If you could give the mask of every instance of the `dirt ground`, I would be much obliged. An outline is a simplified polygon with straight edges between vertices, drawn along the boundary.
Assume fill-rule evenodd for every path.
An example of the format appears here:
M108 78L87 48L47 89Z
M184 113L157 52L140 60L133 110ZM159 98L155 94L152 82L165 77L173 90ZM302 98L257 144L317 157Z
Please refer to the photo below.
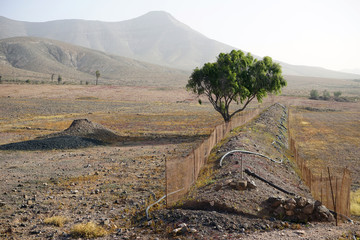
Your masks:
M208 135L213 127L222 122L210 104L199 105L194 96L182 89L157 88L143 87L85 86L21 85L2 84L0 91L1 106L0 111L0 145L27 141L65 130L76 119L88 119L109 129L125 140L107 145L95 145L90 147L74 149L59 149L26 151L20 150L0 150L0 201L0 237L7 239L69 239L71 228L78 223L94 222L112 233L101 239L161 239L171 237L166 231L172 232L176 226L162 222L160 230L165 228L165 232L159 233L154 225L145 219L145 208L165 193L165 161L185 155L202 139ZM336 239L341 235L348 234L352 236L349 232L359 231L359 225L342 225L338 228L329 225L315 224L298 229L266 232L259 230L255 233L247 232L235 236L231 233L212 230L199 234L174 236L181 239L191 238L202 239L272 239ZM52 216L64 216L68 221L61 227L45 224L44 220ZM269 148L261 144L247 143L247 147L264 150ZM253 129L247 129L243 134L251 136ZM268 154L276 154L273 148ZM289 97L279 101L289 101ZM255 220L260 224L262 219ZM306 231L298 233L294 231Z

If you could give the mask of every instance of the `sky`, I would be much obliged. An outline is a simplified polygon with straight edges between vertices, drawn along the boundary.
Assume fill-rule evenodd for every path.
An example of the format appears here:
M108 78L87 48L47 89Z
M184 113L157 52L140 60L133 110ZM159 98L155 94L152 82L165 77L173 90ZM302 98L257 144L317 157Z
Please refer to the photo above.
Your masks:
M138 17L150 11L166 11L178 20L184 23L193 29L212 39L225 43L258 56L269 56L277 60L291 64L300 65L317 66L333 70L356 69L360 72L360 0L221 0L68 0L0 0L0 15L15 20L34 22L40 22L63 19L73 19L96 20L114 22L126 20Z

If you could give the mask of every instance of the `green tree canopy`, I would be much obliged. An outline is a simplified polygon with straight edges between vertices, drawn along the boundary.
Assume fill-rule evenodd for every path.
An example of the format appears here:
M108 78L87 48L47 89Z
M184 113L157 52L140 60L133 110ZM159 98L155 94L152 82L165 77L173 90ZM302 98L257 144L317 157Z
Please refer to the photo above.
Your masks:
M268 93L272 93L276 94L281 92L281 88L286 86L286 82L282 75L281 66L273 62L270 57L265 57L261 60L255 59L250 53L246 54L239 50L234 50L229 53L222 53L217 57L217 61L213 63L207 63L201 68L196 68L191 75L187 85L187 89L192 91L199 96L204 94L208 98L214 109L220 113L227 123L236 114L244 110L249 103L255 98L260 102ZM229 107L232 102L236 102L240 107L231 113L229 111Z
M58 75L58 83L59 85L62 81L62 79L61 75Z
M313 90L310 91L310 99L315 99L316 101L319 97L319 95L318 91L313 89Z
M98 80L100 76L100 73L98 69L95 74L96 76L96 85L98 85Z

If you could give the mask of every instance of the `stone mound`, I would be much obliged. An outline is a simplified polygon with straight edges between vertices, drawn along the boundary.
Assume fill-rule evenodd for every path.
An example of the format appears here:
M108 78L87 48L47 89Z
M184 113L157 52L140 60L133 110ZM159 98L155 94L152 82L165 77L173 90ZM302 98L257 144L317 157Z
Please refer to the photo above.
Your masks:
M71 124L64 132L71 133L77 133L84 134L93 133L99 130L103 130L111 132L112 131L108 130L100 124L94 123L87 119L75 119Z
M100 124L94 123L87 119L75 119L68 128L61 132L56 133L48 135L41 138L49 138L63 136L69 136L85 138L103 142L104 143L111 143L121 141L124 139L112 131L106 128Z
M64 135L77 136L93 139L105 142L112 142L120 140L120 136L119 136L110 130L99 124L91 122L90 120L86 119L75 119L67 129L63 131L60 135Z
M64 149L73 149L89 147L111 143L123 140L122 138L110 130L99 124L94 123L87 119L78 119L73 121L71 125L65 130L61 132L56 133L41 137L33 140L3 145L0 146L0 150L41 150Z

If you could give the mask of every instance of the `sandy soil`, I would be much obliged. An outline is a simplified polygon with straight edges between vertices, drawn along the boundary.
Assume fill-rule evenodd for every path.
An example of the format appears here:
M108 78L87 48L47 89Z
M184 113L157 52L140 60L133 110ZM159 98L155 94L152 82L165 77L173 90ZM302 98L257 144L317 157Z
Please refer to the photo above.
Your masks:
M170 235L178 223L168 223L163 220L157 227L156 222L148 222L145 218L144 208L164 194L165 169L165 160L181 157L196 145L197 141L207 136L212 128L222 121L209 104L198 105L194 96L181 89L142 88L101 86L1 85L0 96L2 103L0 110L0 145L30 140L59 132L69 127L74 119L85 118L103 126L130 141L123 141L109 145L95 145L90 147L75 149L59 149L24 151L14 150L0 151L0 182L5 183L0 185L0 236L5 239L70 239L69 233L74 224L92 221L110 231L112 233L101 239L161 239L165 238L226 239L272 239L336 239L342 234L359 231L359 225L342 225L338 228L328 225L318 224L300 227L300 234L288 229L281 231L264 232L258 229L255 235L249 231L234 234L226 231L198 227L202 225L201 218L197 218L196 233L176 236ZM45 224L43 220L52 216L65 216L69 221L61 227ZM250 139L246 146L261 150L271 149L268 154L276 154L270 146L251 142L252 130L242 133ZM229 214L205 212L205 217L223 215L215 219L227 219ZM182 215L203 216L180 209L179 220ZM267 225L269 220L256 219L254 223Z

